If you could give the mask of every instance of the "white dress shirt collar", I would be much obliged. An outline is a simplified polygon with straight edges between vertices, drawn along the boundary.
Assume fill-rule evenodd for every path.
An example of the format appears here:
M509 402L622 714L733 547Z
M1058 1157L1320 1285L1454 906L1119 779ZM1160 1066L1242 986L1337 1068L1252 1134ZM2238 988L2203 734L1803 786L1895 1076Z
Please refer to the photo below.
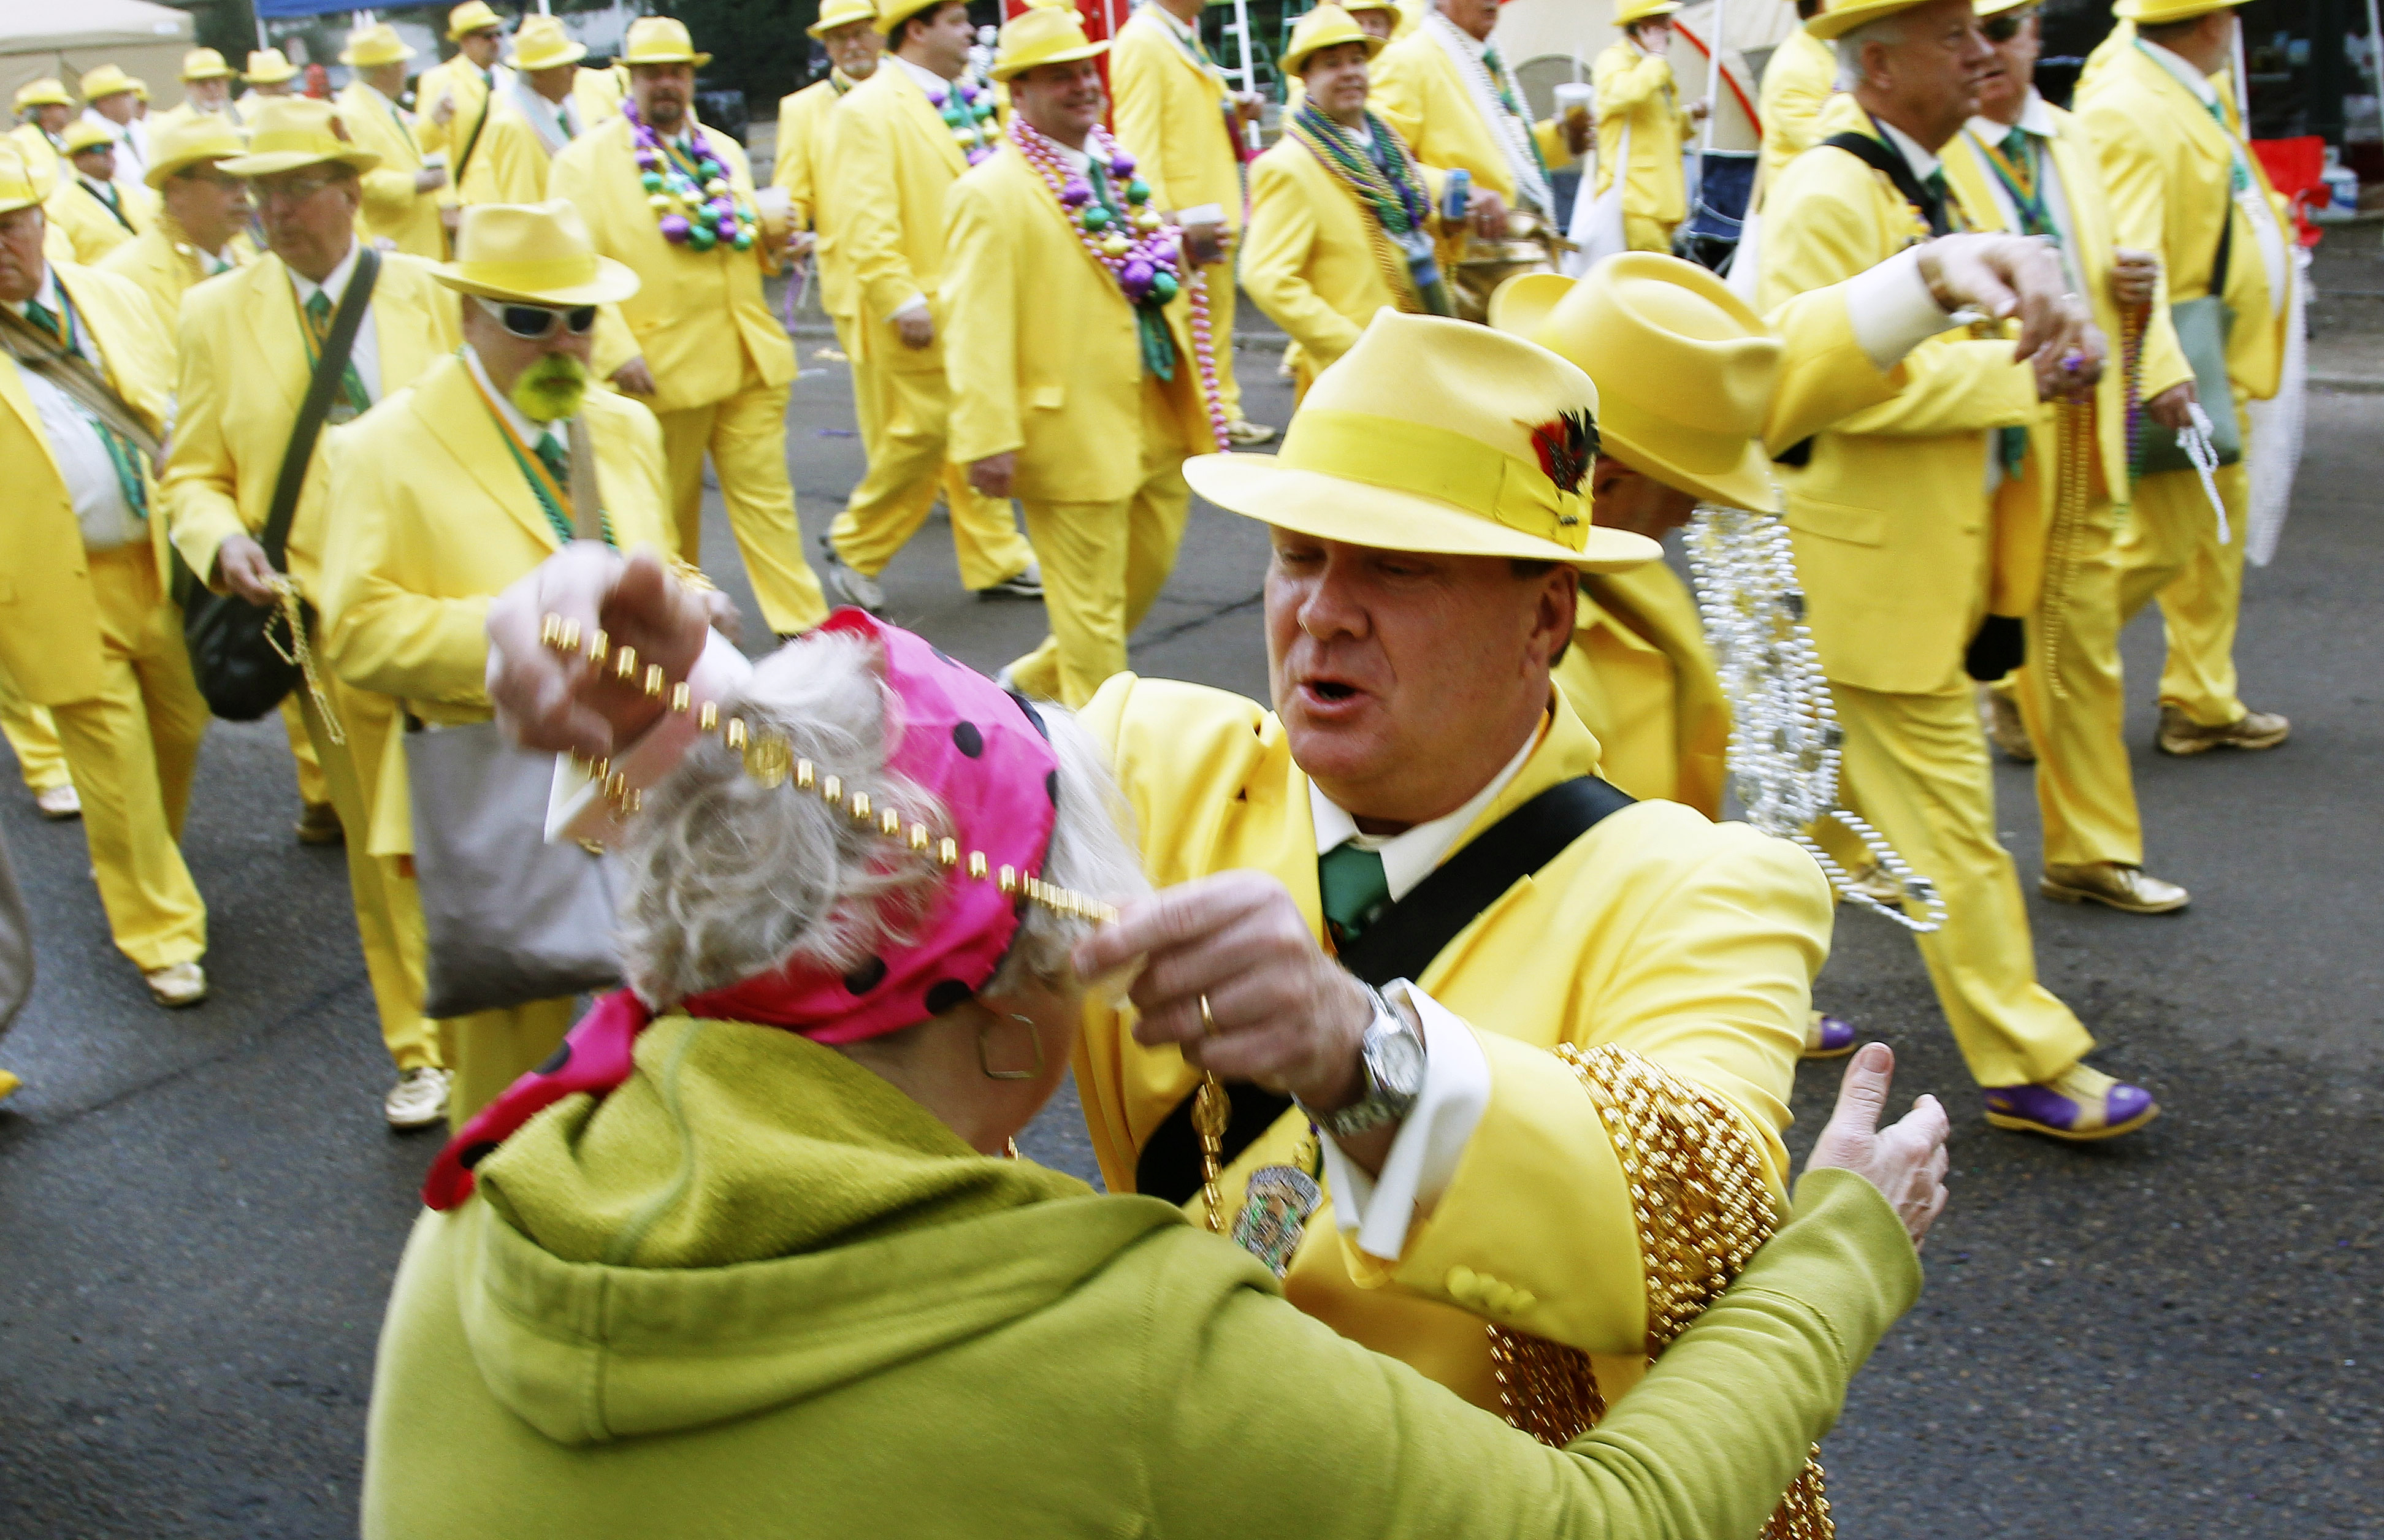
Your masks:
M1894 125L1874 118L1873 121L1886 137L1888 143L1903 155L1918 180L1924 183L1942 168L1939 156L1919 144L1918 141Z
M947 98L953 83L938 74L899 55L888 55L889 58L909 75L931 102Z
M1390 899L1396 903L1417 887L1432 872L1483 812L1515 778L1542 738L1546 717L1504 768L1459 808L1440 817L1412 826L1397 836L1369 836L1360 832L1352 815L1327 797L1311 779L1309 785L1319 856L1351 841L1381 855Z
M1166 7L1153 0L1149 0L1141 8L1147 10L1171 30L1180 39L1189 41L1198 37L1194 27L1181 19Z
M285 267L295 290L302 308L310 302L317 292L329 292L334 307L345 294L348 283L354 274L361 250L361 242L352 240L348 252L322 282L317 283L305 278L293 267Z
M1973 117L1966 126L1968 131L1982 143L2000 148L2015 128L2036 138L2050 141L2057 136L2057 127L2043 98L2031 87L2021 115L2014 124L2005 124L1981 114Z
M2209 76L2185 58L2159 44L2140 37L2136 43L2153 61L2188 88L2204 106L2216 106L2218 101L2216 90Z

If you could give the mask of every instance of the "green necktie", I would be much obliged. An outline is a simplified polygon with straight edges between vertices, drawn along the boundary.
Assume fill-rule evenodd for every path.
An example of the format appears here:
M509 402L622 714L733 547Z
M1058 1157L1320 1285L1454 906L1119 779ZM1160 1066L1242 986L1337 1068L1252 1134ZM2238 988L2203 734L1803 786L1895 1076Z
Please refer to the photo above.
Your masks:
M552 430L542 432L535 448L535 453L540 461L559 486L568 488L570 482L568 453L556 440Z
M2234 133L2218 101L2215 97L2204 103L2207 111L2228 139L2230 150L2230 173L2231 190L2237 196L2249 190L2252 184L2249 171Z
M327 292L318 288L314 295L304 303L304 311L311 334L315 356L319 357L330 329L333 307ZM362 415L371 404L356 369L352 350L343 371L341 392L354 415Z
M1330 933L1337 948L1354 943L1391 903L1384 863L1378 852L1362 849L1352 841L1347 841L1320 857L1318 864L1321 897Z
M1176 350L1161 305L1133 303L1144 367L1161 382L1172 382L1175 377ZM1126 219L1099 159L1088 161L1086 173L1095 200L1112 216L1111 229L1126 229Z
M110 460L121 493L134 515L145 521L148 513L145 486L139 467L138 452L131 443L78 401L74 404L96 433ZM92 362L67 331L58 315L36 300L27 301L26 318L66 346L67 350L88 364Z

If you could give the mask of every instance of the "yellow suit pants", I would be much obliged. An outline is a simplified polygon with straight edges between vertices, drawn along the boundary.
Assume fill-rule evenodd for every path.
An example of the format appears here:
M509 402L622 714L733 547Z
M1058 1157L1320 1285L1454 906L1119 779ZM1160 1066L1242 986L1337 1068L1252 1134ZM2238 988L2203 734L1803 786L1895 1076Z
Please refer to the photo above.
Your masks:
M1636 252L1653 252L1670 255L1672 251L1675 225L1644 217L1626 213L1624 223L1626 245L1629 250Z
M830 538L838 557L863 576L875 577L926 521L940 490L947 501L961 581L972 590L988 588L1025 572L1035 553L1016 527L1009 501L987 499L969 486L963 470L945 456L950 391L940 370L899 369L855 357L852 369L857 417L861 417L869 469L833 524ZM863 397L872 404L864 416L859 407Z
M520 1077L551 1057L573 1022L573 999L553 999L440 1021L437 1027L446 1066L452 1071L448 1115L450 1130L459 1130L463 1124Z
M1147 376L1143 385L1142 480L1127 498L1108 503L1023 502L1028 534L1041 561L1050 633L1035 652L1010 665L1020 690L1081 709L1106 679L1127 667L1126 640L1146 616L1171 572L1189 507L1190 490L1183 475L1183 434L1165 387Z
M2238 408L2245 458L2216 472L2216 481L2227 510L2230 540L2223 546L2217 539L2217 520L2196 473L2190 469L2146 475L2134 487L2132 515L2120 543L2119 613L2122 626L2157 597L2167 639L2167 659L2160 685L2160 701L2179 706L2199 727L2226 727L2244 717L2232 652L2239 617L2248 507L2248 460L2255 451L2248 417Z
M210 720L182 646L180 611L164 593L147 540L112 550L89 553L88 563L100 625L104 686L94 698L50 707L61 748L82 803L84 828L102 900L118 950L144 973L201 958L206 950L206 911L178 848L201 743Z
M300 692L294 691L281 703L280 712L295 763L298 789L302 801L309 805L319 805L331 801L324 773L305 728L303 712L299 704Z
M27 787L38 794L70 783L71 778L53 720L47 709L26 701L4 674L0 676L0 734L5 736L15 753Z
M750 367L739 393L706 406L656 415L663 431L678 556L700 564L703 463L709 453L751 585L771 631L783 636L809 629L824 620L828 610L818 581L804 556L786 456L785 417L790 393L788 385L764 386Z
M2068 1009L2037 982L2027 916L2011 857L1998 840L1989 763L1968 680L1927 694L1888 694L1831 681L1837 714L1844 731L1843 770L1849 805L1873 825L1915 871L1931 878L1946 908L1943 927L1918 938L1933 987L1972 1075L1984 1087L2052 1080L2091 1050L2094 1041Z
M1202 268L1208 298L1210 334L1212 339L1219 395L1227 421L1241 421L1244 416L1233 344L1235 317L1237 299L1236 261L1229 256L1227 261Z

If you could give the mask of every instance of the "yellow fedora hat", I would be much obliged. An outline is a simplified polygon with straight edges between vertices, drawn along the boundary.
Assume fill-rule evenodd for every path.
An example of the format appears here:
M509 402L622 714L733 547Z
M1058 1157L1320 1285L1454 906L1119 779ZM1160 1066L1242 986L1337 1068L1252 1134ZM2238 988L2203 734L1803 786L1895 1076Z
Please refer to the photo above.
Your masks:
M145 104L150 100L149 92L144 81L137 77L129 77L130 88L139 101Z
M552 15L527 15L513 38L514 54L508 65L518 71L534 72L577 63L587 56L586 47L569 38L560 19Z
M695 51L684 22L671 17L646 17L630 23L618 62L627 66L684 63L699 68L710 63L713 55Z
M13 143L0 139L0 216L43 203L42 192L36 186L27 163Z
M86 102L94 102L105 97L135 90L136 82L116 63L104 63L82 74L79 87Z
M1592 526L1585 482L1597 450L1598 391L1582 369L1537 344L1486 327L1384 309L1345 356L1316 378L1274 455L1209 453L1185 463L1193 490L1228 510L1321 539L1396 551L1561 562L1586 571L1620 571L1658 558L1661 548L1643 536Z
M250 51L242 78L250 84L269 84L282 82L295 78L299 71L279 47Z
M1783 347L1750 308L1707 269L1665 255L1632 252L1600 262L1578 281L1550 273L1509 279L1493 295L1489 319L1494 328L1530 339L1578 366L1600 386L1599 432L1605 453L1667 485L1723 505L1764 513L1780 509L1769 458L1759 441L1778 375Z
M248 147L242 134L219 114L205 113L170 118L151 130L150 160L143 180L154 190L159 190L177 173L203 161L227 161L243 155Z
M1360 28L1347 9L1328 0L1298 19L1280 63L1285 79L1299 76L1309 59L1318 52L1348 43L1364 43L1369 60L1387 46L1387 40L1372 36Z
M473 33L494 28L502 30L505 20L482 0L466 0L465 4L456 6L449 14L446 34L447 41L454 42Z
M56 78L43 78L30 82L15 93L14 108L20 113L30 107L43 106L73 106L73 98L66 90L62 82Z
M455 260L439 265L434 277L446 287L492 299L559 307L615 303L634 295L640 286L637 272L621 263L597 254L578 209L565 199L533 205L483 205L466 207L456 234Z
M354 68L373 68L401 63L415 56L417 52L403 42L391 24L379 23L354 31L348 36L347 44L338 56L339 62Z
M341 163L364 172L380 165L380 156L358 146L348 137L333 103L300 96L267 98L251 118L246 153L225 160L220 168L237 177L274 176L317 163Z
M2232 8L2246 4L2249 0L2118 0L2112 9L2115 17L2132 21L2141 26L2158 26L2194 19L2218 10Z
M99 147L114 148L118 143L118 134L110 128L86 118L78 119L68 127L63 135L64 150L70 156Z
M186 82L207 80L230 78L234 72L218 51L208 47L199 47L187 52L180 69L180 79Z
M1805 30L1817 40L1831 41L1859 28L1926 4L1929 0L1831 0L1826 8L1804 23Z
M825 0L816 20L806 29L807 34L815 39L823 37L827 31L861 21L875 22L878 17L874 0Z
M1612 24L1618 27L1627 27L1638 22L1667 17L1682 8L1679 0L1623 0L1611 18Z
M1076 9L1056 6L1036 6L1012 18L1000 29L995 59L988 72L993 80L1005 81L1039 66L1070 62L1099 56L1110 50L1110 42L1088 40Z
M1981 19L2018 9L2038 7L2044 0L1974 0L1974 12Z
M951 2L950 0L881 0L876 8L876 30L889 37L899 31L903 22L912 18Z

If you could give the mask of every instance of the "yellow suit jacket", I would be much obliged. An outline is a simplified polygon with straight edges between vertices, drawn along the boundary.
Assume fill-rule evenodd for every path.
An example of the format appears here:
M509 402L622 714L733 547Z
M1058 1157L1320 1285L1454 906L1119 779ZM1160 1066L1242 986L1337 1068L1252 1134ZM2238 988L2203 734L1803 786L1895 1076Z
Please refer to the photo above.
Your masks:
M1145 8L1136 10L1118 31L1110 56L1113 123L1117 136L1136 155L1136 174L1149 183L1152 206L1167 213L1213 203L1223 207L1226 228L1240 229L1245 213L1239 151L1224 114L1227 89L1222 77L1192 57L1161 18Z
M817 236L814 255L822 306L830 316L851 321L860 311L842 220L834 214L832 192L841 179L832 154L833 109L857 86L837 70L830 77L781 98L774 184L788 192L792 228L811 230ZM934 217L940 229L940 201Z
M8 517L0 520L0 677L10 678L24 700L37 705L63 705L97 696L105 686L99 611L93 590L85 545L68 489L18 363L0 353L0 471L10 488ZM61 264L52 268L75 310L95 337L106 382L155 430L162 433L172 412L173 363L170 345L142 291L124 279ZM149 532L162 583L168 578L166 527L154 482L150 488Z
M2259 193L2267 197L2288 244L2285 282L2292 282L2290 222L2256 155L2216 122L2188 87L2133 45L2116 54L2078 102L2101 159L2117 244L2159 255L2169 304L2208 295L2221 231L2232 230L2222 299L2234 316L2227 350L2229 377L2240 393L2256 400L2272 397L2278 387L2291 306L2273 296L2251 218L2231 196L2230 164L2239 151Z
M1347 351L1378 309L1418 309L1403 255L1383 231L1372 210L1301 142L1286 135L1251 165L1251 214L1240 257L1240 283L1253 303L1297 342L1311 371L1321 371ZM1442 174L1421 166L1429 208L1436 211Z
M35 195L46 201L61 181L72 180L74 172L58 145L38 124L30 121L19 124L6 132L27 165Z
M1511 206L1517 187L1512 167L1473 102L1455 66L1427 28L1421 27L1387 46L1374 60L1369 106L1397 130L1422 162L1442 169L1466 168L1474 186L1498 192ZM1551 118L1533 125L1533 133L1542 156L1551 169L1572 160L1559 124Z
M1645 1363L1645 1281L1628 1182L1583 1082L1550 1049L1612 1043L1720 1096L1738 1111L1778 1185L1787 1163L1780 1143L1814 974L1825 955L1831 920L1827 887L1815 864L1791 845L1661 802L1645 802L1612 814L1479 918L1425 969L1417 985L1472 1026L1492 1071L1492 1097L1447 1193L1410 1228L1402 1257L1383 1262L1344 1243L1328 1205L1310 1219L1284 1287L1294 1303L1346 1336L1402 1360L1480 1405L1496 1408L1484 1319L1590 1352L1609 1397L1634 1381ZM1149 876L1161 886L1235 867L1261 870L1284 883L1321 943L1324 938L1309 788L1274 716L1238 695L1123 674L1108 681L1081 718L1108 753L1134 813ZM1198 1081L1176 1049L1136 1045L1126 1019L1090 1001L1074 1074L1109 1189L1132 1192L1143 1145ZM1551 784L1596 770L1599 746L1558 694L1537 747L1456 848ZM1237 1213L1249 1172L1287 1159L1307 1125L1296 1108L1223 1173L1224 1211Z
M149 228L135 239L117 247L99 265L100 268L132 281L148 296L169 342L176 335L182 295L208 276L198 250L191 244L171 215L160 209ZM255 261L257 254L245 232L235 234L226 244L226 255L235 269Z
M925 373L944 370L950 305L940 295L947 260L944 212L946 192L969 168L965 154L916 81L890 59L850 93L833 110L834 163L826 180L841 191L836 199L839 245L851 271L858 324L853 335L869 361L883 367ZM923 350L903 346L890 319L895 311L924 295L937 328L937 342Z
M422 72L415 82L416 134L424 154L445 151L451 177L446 192L452 197L460 181L458 161L478 127L485 134L484 123L492 99L489 77L461 52ZM436 106L442 95L453 95L456 109L444 126L436 121ZM486 147L485 137L473 150L474 161Z
M311 370L295 291L280 258L268 255L239 271L196 286L185 294L179 330L177 421L163 485L173 542L195 574L209 578L224 538L261 530ZM399 254L384 254L368 316L378 348L381 399L413 382L437 357L459 346L458 295L434 281L430 264ZM321 465L329 428L320 438L292 524L287 551L288 570L310 599L321 601L320 563L330 513Z
M1834 92L1837 60L1831 45L1811 36L1800 24L1778 44L1764 68L1757 105L1762 130L1758 184L1766 189L1783 170L1789 161L1823 137L1817 128L1821 110Z
M73 261L84 266L94 266L118 248L129 243L149 228L158 210L156 195L144 187L129 190L116 185L118 205L112 208L78 176L70 175L59 181L43 205L52 222L64 230L74 252Z
M533 203L546 200L553 152L509 93L501 93L489 112L472 157L457 182L455 201L466 205L493 203ZM605 73L583 68L577 71L567 105L577 113L585 133L615 112L615 104L603 84Z
M344 88L336 98L342 123L357 144L380 155L379 167L362 174L361 224L368 236L391 242L397 251L434 260L443 259L445 251L439 194L416 192L415 179L424 168L424 151L409 116L359 81Z
M1006 144L951 185L946 200L948 267L941 277L947 375L950 389L950 457L959 465L1013 450L1018 455L1013 495L1027 501L1104 502L1126 498L1138 482L1144 368L1135 312L1107 269L1087 254L1049 188L1015 148ZM1171 389L1187 434L1205 435L1206 416L1188 334L1188 291L1166 312L1178 355Z
M488 720L492 711L484 690L487 610L491 597L559 549L562 543L508 448L508 433L487 405L462 357L439 358L417 379L336 437L323 468L337 518L328 531L322 560L321 635L329 663L353 688L397 699L417 718L446 724ZM609 391L593 391L582 407L595 445L602 505L623 551L646 543L668 550L668 499L660 427L644 405ZM400 735L391 735L382 763L365 771L379 777L369 849L380 855L411 853L411 814Z
M555 156L550 168L549 196L573 202L585 219L597 250L636 269L641 281L639 292L620 306L630 331L659 388L648 404L656 413L687 410L724 401L744 388L750 374L766 387L786 384L797 372L794 349L763 293L766 241L741 254L725 243L702 254L665 241L638 176L627 119L615 115L576 139ZM700 127L714 153L728 169L737 196L750 205L754 191L742 150L724 133Z
M1600 55L1593 69L1599 152L1595 196L1611 186L1626 125L1630 133L1630 167L1623 197L1626 215L1677 225L1687 215L1682 150L1690 134L1690 118L1680 104L1670 65L1665 56L1643 53L1626 39L1617 41Z
M1831 680L1881 692L1925 693L1950 687L1959 676L1964 649L1986 612L1991 540L1986 478L1992 428L2031 424L2039 413L2032 374L2012 359L2010 342L1952 333L1922 342L1903 361L1904 386L1893 399L1838 421L1814 437L1805 468L1781 467L1795 559L1812 603L1812 629L1824 672ZM1772 311L1793 296L1842 280L1883 260L1926 233L1888 178L1845 151L1818 145L1794 160L1773 191L1761 253L1760 310ZM1870 131L1868 117L1852 96L1840 95L1823 111L1820 132Z

